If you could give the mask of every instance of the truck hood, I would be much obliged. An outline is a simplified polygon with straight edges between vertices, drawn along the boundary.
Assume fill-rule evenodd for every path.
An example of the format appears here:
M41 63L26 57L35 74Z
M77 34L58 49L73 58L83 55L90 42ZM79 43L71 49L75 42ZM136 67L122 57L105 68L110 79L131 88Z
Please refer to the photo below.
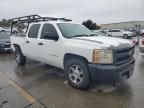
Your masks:
M125 39L116 38L112 37L98 36L93 36L89 37L77 37L72 39L84 41L90 42L88 43L91 44L89 43L93 44L94 43L105 48L116 49L130 47L134 46L132 45L134 44L130 41Z

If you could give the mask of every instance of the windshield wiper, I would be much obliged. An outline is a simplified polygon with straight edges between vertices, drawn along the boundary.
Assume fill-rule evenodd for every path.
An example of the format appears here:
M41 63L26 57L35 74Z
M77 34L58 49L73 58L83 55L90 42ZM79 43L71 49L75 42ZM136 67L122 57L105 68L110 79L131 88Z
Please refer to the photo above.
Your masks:
M96 34L91 34L88 36L99 36Z
M72 36L73 37L79 37L90 36L86 34L81 34Z

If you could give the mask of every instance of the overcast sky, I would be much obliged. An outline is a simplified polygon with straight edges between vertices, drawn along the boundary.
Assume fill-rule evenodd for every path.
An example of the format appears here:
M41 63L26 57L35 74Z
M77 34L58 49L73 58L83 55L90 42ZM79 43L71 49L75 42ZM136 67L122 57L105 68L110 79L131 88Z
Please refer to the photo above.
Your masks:
M139 20L143 20L144 22L144 0L0 0L0 19L5 18L11 18L15 17L20 16L35 14L47 14L48 16L67 17L72 19L80 23L85 20L90 19L91 19L97 23L99 24L110 23L128 21Z

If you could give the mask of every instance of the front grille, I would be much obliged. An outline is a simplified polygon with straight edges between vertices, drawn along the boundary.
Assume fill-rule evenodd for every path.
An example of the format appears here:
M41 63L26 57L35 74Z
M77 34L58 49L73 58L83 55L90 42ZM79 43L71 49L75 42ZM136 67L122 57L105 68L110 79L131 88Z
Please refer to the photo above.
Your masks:
M117 65L121 65L126 63L133 59L134 51L135 51L135 47L130 47L130 48L116 49L114 52L114 60L116 64Z

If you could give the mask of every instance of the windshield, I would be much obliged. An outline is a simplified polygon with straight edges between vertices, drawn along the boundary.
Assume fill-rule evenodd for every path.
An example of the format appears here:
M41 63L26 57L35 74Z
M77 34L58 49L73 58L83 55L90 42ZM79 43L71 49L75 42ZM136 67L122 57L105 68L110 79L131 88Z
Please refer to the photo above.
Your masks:
M65 23L59 23L57 24L64 37L69 38L75 37L90 36L98 36L95 34L85 27L79 24L75 24Z

